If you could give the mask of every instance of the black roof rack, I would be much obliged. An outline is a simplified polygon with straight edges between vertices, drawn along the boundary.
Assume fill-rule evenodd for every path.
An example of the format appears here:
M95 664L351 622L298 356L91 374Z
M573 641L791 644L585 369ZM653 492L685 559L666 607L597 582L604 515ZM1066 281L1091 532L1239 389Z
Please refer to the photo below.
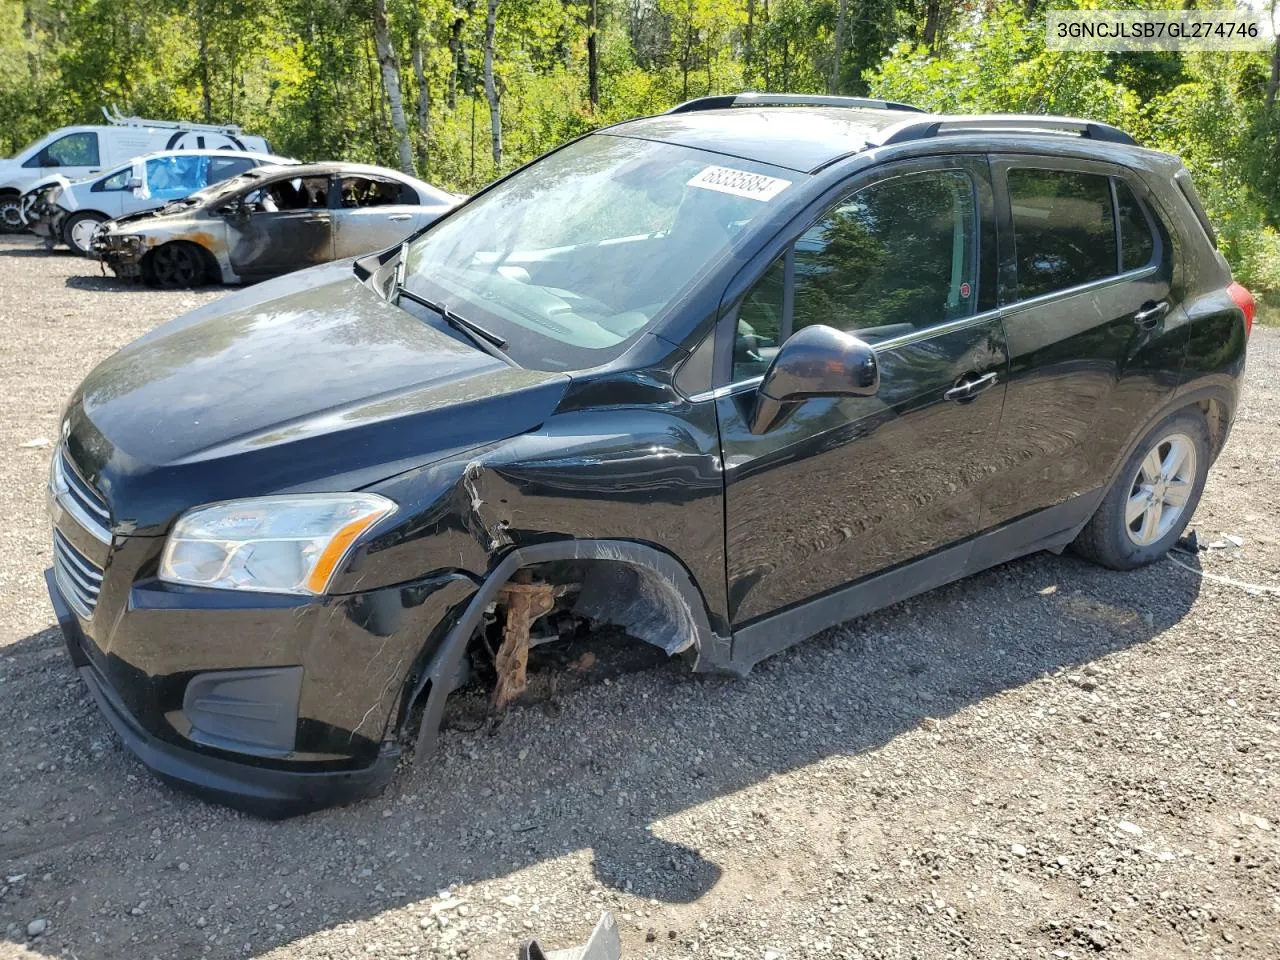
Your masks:
M1012 133L1024 132L1064 134L1074 134L1087 139L1133 145L1138 143L1129 133L1108 124L1076 118L1035 115L993 114L989 115L944 116L906 120L883 129L869 139L870 146L882 146L945 135L982 131Z
M920 113L927 112L907 104L891 101L867 98L818 95L744 92L744 93L703 97L685 102L667 111L672 114L739 107L784 106L800 106L879 109Z

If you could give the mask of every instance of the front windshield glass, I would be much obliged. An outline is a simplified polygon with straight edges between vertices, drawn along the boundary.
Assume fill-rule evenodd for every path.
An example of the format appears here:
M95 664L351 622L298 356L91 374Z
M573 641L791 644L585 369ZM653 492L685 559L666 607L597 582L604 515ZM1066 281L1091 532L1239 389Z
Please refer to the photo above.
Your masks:
M504 337L511 357L522 366L546 370L584 369L614 359L657 319L682 291L722 258L751 222L766 215L771 204L806 176L794 172L676 145L599 133L557 151L481 196L413 242L406 258L405 287Z
M192 204L216 204L230 199L232 195L252 185L264 175L261 169L255 169L198 191L191 194L179 203Z

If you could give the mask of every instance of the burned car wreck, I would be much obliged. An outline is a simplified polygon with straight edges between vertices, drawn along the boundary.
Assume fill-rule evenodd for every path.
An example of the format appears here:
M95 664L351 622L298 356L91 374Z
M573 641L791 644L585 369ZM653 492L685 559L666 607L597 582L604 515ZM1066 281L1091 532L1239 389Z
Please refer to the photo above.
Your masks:
M107 222L92 238L90 251L119 277L139 278L159 287L186 287L208 282L251 283L313 265L363 254L389 247L429 224L461 199L392 169L359 164L322 163L257 168L154 210Z
M279 816L354 799L385 786L403 752L431 753L449 695L477 676L490 679L490 708L499 714L524 690L530 648L576 624L610 625L702 670L737 674L823 628L1030 552L1069 547L1112 569L1131 569L1163 557L1190 518L1235 410L1254 304L1208 240L1177 159L1139 148L1120 130L1070 118L936 117L878 101L745 96L709 99L583 136L490 186L394 248L234 291L149 333L98 365L69 400L50 471L53 565L45 580L73 662L118 736L160 777L257 814ZM1021 231L1015 259L995 220Z

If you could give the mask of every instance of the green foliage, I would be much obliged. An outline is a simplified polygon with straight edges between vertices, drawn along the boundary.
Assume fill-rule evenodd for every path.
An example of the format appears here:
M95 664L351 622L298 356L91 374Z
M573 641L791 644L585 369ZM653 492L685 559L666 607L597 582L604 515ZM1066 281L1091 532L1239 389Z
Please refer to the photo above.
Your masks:
M1042 5L1024 0L845 0L846 31L839 65L834 62L840 0L598 0L601 97L597 110L587 101L586 0L500 0L494 58L505 146L500 169L492 159L488 108L481 79L486 0L388 0L389 19L420 175L446 188L466 192L594 127L661 111L689 97L747 89L817 92L868 93L946 112L1008 111L1080 115L1112 122L1134 132L1143 143L1181 155L1192 172L1238 278L1260 292L1280 290L1280 105L1266 106L1269 54L1126 54L1070 53L1045 49ZM234 122L267 137L278 151L304 159L340 158L395 164L396 140L374 51L371 0L0 0L0 151L12 152L56 126L96 119L103 104L148 116ZM1052 0L1055 7L1139 6L1138 0ZM417 124L421 85L413 62L420 49L429 123ZM1226 0L1199 0L1202 7L1224 6Z

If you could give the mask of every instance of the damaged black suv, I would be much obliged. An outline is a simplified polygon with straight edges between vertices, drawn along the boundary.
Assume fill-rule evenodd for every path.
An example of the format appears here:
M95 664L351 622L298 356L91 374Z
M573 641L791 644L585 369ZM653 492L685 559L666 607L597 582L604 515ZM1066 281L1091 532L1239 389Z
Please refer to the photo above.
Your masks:
M1070 546L1111 568L1128 569L1162 557L1190 518L1234 414L1254 303L1229 273L1182 164L1101 123L1048 117L929 115L895 103L833 98L743 95L709 98L584 136L495 183L396 249L243 289L159 328L100 364L70 400L52 465L53 560L47 586L74 663L121 739L161 776L252 812L276 816L349 800L384 786L406 742L429 752L447 699L492 647L497 707L520 695L533 623L609 623L705 670L743 674L762 659L827 626L1020 555Z

